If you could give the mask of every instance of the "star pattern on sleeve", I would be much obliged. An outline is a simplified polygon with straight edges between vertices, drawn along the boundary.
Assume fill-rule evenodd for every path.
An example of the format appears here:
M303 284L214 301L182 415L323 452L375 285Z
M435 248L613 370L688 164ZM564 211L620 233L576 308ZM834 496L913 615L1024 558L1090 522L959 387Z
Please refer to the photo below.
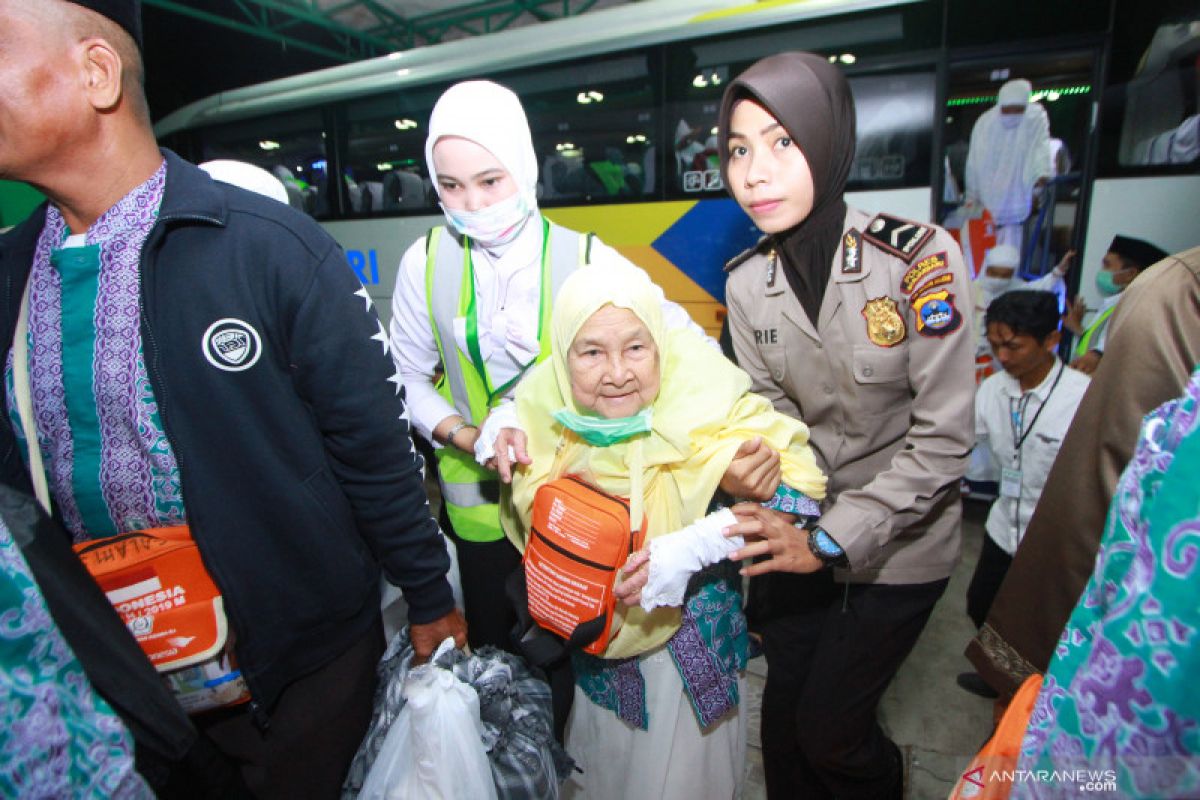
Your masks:
M382 322L377 319L376 321L378 328L377 333L369 338L380 342L383 349L383 353L386 355L390 354L390 339L387 331Z
M373 302L365 286L362 286L353 294L362 298L365 302L365 310L370 311L373 305Z

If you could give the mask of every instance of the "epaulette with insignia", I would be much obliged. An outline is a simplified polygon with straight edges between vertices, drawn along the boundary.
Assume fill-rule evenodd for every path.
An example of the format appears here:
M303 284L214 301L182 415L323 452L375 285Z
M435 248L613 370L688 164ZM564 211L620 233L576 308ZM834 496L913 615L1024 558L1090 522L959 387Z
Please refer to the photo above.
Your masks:
M740 253L728 261L724 268L725 273L731 272L756 254L765 253L769 246L770 242L770 235L763 235L756 244Z
M863 239L871 243L880 249L899 258L906 263L910 263L923 246L934 234L934 227L886 214L879 214L869 224L863 234Z

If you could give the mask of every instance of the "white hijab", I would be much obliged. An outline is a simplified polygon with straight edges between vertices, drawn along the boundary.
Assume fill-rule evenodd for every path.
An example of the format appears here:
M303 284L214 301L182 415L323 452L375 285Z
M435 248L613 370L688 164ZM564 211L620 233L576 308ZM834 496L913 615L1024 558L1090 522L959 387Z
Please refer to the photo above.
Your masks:
M1019 274L1020 252L1014 245L997 245L987 252L983 265L975 282L979 288L982 307L985 311L992 300L1011 289L1016 288L1023 284ZM988 276L986 270L991 266L1012 268L1013 272L1009 278Z
M510 90L491 81L466 81L454 85L443 93L432 110L425 150L427 166L435 187L439 184L432 151L439 139L449 136L465 138L487 149L512 176L529 209L534 212L537 208L536 193L538 170L528 121L517 95Z

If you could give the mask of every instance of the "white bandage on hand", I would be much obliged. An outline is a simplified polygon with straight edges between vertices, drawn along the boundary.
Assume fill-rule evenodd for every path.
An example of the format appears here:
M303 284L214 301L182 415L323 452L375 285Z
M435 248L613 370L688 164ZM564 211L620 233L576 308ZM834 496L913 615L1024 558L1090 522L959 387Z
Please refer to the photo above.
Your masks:
M742 536L724 537L722 531L738 522L731 509L722 509L678 531L653 539L650 543L649 577L641 593L640 605L646 612L661 606L674 607L682 605L687 585L692 575L707 566L723 559L730 553L745 546Z
M518 418L515 403L511 401L504 401L490 412L481 427L479 435L474 446L475 460L483 467L487 461L495 456L495 443L502 429L507 428L522 430ZM515 461L516 457L514 449L509 445L508 452L509 459Z

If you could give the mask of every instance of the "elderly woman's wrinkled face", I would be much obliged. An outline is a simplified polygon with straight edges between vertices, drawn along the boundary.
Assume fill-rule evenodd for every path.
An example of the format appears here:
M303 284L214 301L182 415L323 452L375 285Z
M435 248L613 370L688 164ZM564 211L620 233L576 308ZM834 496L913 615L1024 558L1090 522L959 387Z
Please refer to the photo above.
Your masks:
M578 406L606 418L621 418L631 416L652 403L658 393L660 382L660 363L658 350L647 327L631 310L608 305L593 314L578 331L568 353L568 364L573 398Z

